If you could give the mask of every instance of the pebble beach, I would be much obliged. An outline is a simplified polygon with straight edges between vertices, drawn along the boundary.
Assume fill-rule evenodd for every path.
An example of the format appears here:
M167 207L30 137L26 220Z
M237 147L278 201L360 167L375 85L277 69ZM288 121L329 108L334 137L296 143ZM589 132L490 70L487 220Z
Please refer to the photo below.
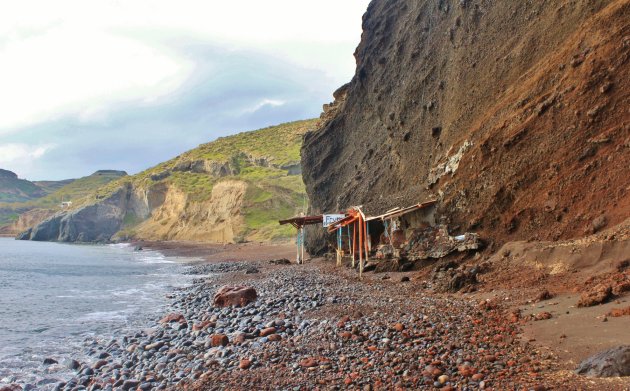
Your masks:
M482 300L475 296L429 294L425 282L405 279L403 274L385 275L373 274L361 282L351 268L337 269L330 263L318 258L303 265L271 263L267 260L242 262L214 262L190 267L187 272L195 276L192 285L169 293L171 304L167 313L156 314L155 322L134 334L105 341L92 341L88 347L92 361L83 363L73 362L65 363L75 367L76 377L55 387L59 390L100 389L144 390L159 389L293 389L440 389L444 390L509 389L542 389L546 373L553 367L552 357L531 347L519 338L517 325L510 321L500 303ZM214 294L224 285L240 285L255 288L258 299L244 306L217 307L213 305Z

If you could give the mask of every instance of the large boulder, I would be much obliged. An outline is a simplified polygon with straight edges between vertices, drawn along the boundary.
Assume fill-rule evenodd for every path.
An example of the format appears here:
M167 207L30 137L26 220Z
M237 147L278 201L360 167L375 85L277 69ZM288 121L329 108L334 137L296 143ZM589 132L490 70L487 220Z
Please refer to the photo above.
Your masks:
M255 301L257 298L257 293L254 288L245 286L222 286L217 292L214 297L214 305L218 307L239 306L244 306L251 302Z
M592 288L588 291L582 293L580 299L577 304L578 307L587 307L602 304L608 302L613 296L613 289L611 285L605 284L599 284Z
M617 377L630 376L630 345L624 345L615 347L588 358L579 365L576 371L579 374L592 377Z

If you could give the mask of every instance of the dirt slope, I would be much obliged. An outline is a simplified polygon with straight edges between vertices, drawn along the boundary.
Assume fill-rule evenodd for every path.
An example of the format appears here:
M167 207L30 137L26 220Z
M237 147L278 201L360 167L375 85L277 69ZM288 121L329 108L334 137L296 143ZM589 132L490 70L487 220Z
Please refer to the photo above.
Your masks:
M374 0L364 17L362 41L356 51L357 71L319 130L306 135L302 152L304 179L314 212L334 211L363 203L370 213L435 197L439 198L439 210L455 231L472 230L479 231L496 251L506 241L535 239L554 240L577 237L620 222L630 215L630 176L630 113L628 109L628 58L630 54L630 2L626 0L532 2L448 1L410 3L400 0ZM320 250L321 241L311 234L310 250Z

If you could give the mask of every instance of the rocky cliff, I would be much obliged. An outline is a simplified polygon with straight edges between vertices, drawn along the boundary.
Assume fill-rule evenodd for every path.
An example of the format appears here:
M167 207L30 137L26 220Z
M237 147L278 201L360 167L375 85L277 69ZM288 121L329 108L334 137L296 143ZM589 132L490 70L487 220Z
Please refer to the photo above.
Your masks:
M133 209L134 201L132 189L128 184L118 189L113 194L99 202L73 210L60 212L18 235L17 239L26 240L44 241L85 242L106 241L120 229L128 209Z
M18 239L33 240L75 242L108 241L114 239L181 240L222 243L255 240L265 241L283 239L293 234L291 227L280 227L277 223L278 219L287 218L303 210L307 200L301 176L299 151L304 133L314 127L316 121L308 120L284 124L220 139L201 146L138 174L112 182L74 203L71 208L60 212L21 233Z
M92 174L81 178L58 181L42 181L30 182L25 180L17 179L17 175L4 174L5 180L10 180L12 189L18 189L23 186L36 189L36 192L30 192L31 196L16 199L0 198L0 234L7 235L15 235L35 225L63 209L60 202L65 201L74 202L85 197L104 185L127 175L125 171L107 170L99 170ZM4 175L0 170L0 178Z
M429 1L373 0L364 16L362 40L356 51L357 72L351 82L337 92L334 104L325 106L320 128L306 135L302 151L303 175L314 213L338 211L362 203L369 212L379 212L394 206L404 206L435 196L439 201L439 213L455 231L476 230L495 248L506 241L525 239L555 240L577 237L620 222L630 216L630 176L630 132L629 113L630 2L626 0L587 0L524 2L496 2L484 0ZM309 251L318 252L324 243L319 237L310 234Z

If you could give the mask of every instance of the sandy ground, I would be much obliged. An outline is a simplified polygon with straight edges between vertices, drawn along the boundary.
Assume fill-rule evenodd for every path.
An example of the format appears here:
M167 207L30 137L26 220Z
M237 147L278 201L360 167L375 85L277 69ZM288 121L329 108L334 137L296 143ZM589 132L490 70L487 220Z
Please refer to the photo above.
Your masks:
M204 261L210 262L253 261L267 260L283 258L291 260L295 259L295 248L294 244L285 242L276 244L248 243L240 244L213 244L194 242L172 241L142 241L133 243L134 246L139 246L157 250L167 256L175 256L191 258L199 258Z
M625 308L630 306L627 297L608 303L592 307L582 308L575 307L580 295L562 295L547 301L527 306L522 308L524 315L535 314L546 311L552 314L553 318L543 321L532 321L524 327L523 338L539 346L549 347L558 357L560 365L563 369L574 369L582 360L599 352L615 346L630 344L630 316L618 317L606 317L607 313L614 308Z

